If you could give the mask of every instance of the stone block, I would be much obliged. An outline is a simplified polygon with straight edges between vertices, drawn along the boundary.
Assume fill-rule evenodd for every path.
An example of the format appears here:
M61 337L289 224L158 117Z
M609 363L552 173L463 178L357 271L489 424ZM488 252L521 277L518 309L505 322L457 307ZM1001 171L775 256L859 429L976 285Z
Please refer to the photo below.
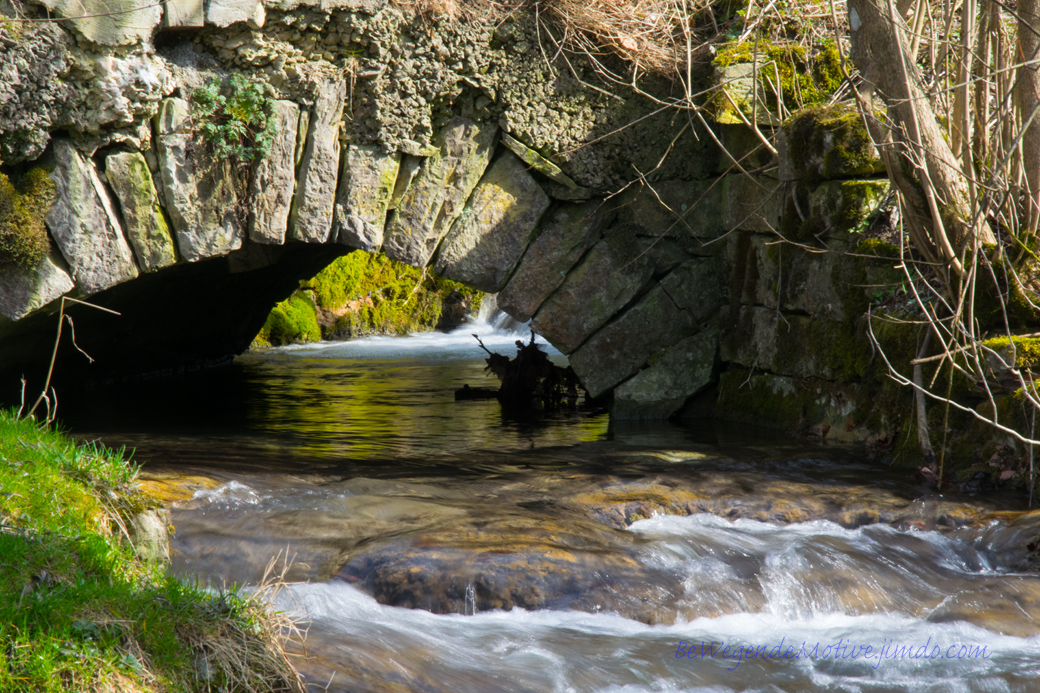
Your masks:
M721 374L719 381L719 396L714 414L722 420L742 422L779 429L791 434L805 435L832 442L867 442L888 436L894 424L884 412L876 412L872 405L870 389L855 383L833 383L813 378L801 378L733 369ZM872 415L881 419L880 430L872 430L865 425L867 417Z
M804 180L808 182L853 177L867 177L885 174L885 168L854 104L847 103L830 106L808 108L794 114L785 123L778 136L779 176L782 181Z
M677 180L656 182L652 185L633 187L611 203L616 209L617 223L630 225L640 229L639 233L656 238L661 236L676 237L686 236L704 240L713 239L723 232L725 209L724 186L718 178L708 180L686 181Z
M161 208L149 168L144 156L138 152L109 154L105 161L105 175L120 204L126 234L135 252L140 269L146 272L174 264L177 260L175 243Z
M594 200L581 204L565 204L555 208L543 222L539 234L528 247L515 272L497 298L499 307L517 320L527 321L536 313L548 296L561 285L576 262L600 239L604 229L616 217L613 208L602 200Z
M300 114L299 106L292 101L280 100L275 102L274 116L276 120L275 136L268 153L258 164L250 185L250 196L249 239L257 243L281 245L285 241L295 185L295 163L294 159Z
M756 66L752 63L734 63L716 69L714 77L714 89L711 96L711 112L715 122L725 125L739 125L754 119L758 125L773 127L781 125L779 119L766 107L765 93L760 82L756 82ZM758 66L758 71L762 69L761 61Z
M612 419L637 420L664 420L677 412L689 398L700 392L715 381L718 363L718 333L716 329L689 337L651 357L650 366L615 388L611 415Z
M725 261L721 269L724 276L728 277L729 291L731 300L750 305L761 305L773 308L777 306L778 279L781 275L780 261L783 251L780 247L782 242L777 236L768 236L741 231L729 235L726 240L725 253Z
M416 267L424 267L443 238L461 213L467 200L486 169L493 151L497 133L497 126L477 123L457 116L451 120L434 140L439 154L425 158L390 218L385 229L383 252L391 258Z
M878 206L888 193L890 186L886 178L873 180L844 180L826 181L817 186L810 192L808 210L809 218L800 236L808 240L809 235L819 238L835 236L851 231L864 221Z
M126 240L111 201L92 162L83 157L68 140L54 140L53 145L55 168L51 175L57 189L57 198L46 217L46 224L69 266L76 286L86 294L95 293L138 276L131 249Z
M505 146L529 166L558 184L562 185L570 191L575 192L579 190L579 186L555 164L508 134L502 133L502 141Z
M570 364L591 397L598 397L645 366L652 355L674 345L698 329L687 312L678 308L661 286L656 286L634 305L597 332L570 357Z
M721 342L721 353L723 361L787 376L833 380L853 381L862 377L870 358L869 349L863 349L863 334L858 330L850 329L849 324L802 315L786 314L773 309L757 306L742 306L733 318L734 327L727 331Z
M105 46L122 46L138 44L150 40L153 31L158 25L163 15L163 8L152 0L39 0L43 5L60 17L71 18L66 24L91 42Z
M334 213L334 234L340 243L373 252L378 251L382 245L384 229L388 208L398 177L402 156L398 153L385 154L378 146L362 145L350 145L344 160L340 180L340 187Z
M10 266L0 270L0 314L12 320L18 320L75 288L73 281L65 269L63 260L52 252L32 271Z
M316 100L301 164L295 198L290 219L292 239L313 243L325 243L330 237L340 161L339 129L347 91L346 81L329 81L323 84Z
M557 290L545 301L532 320L532 328L565 354L572 353L628 303L647 285L653 274L654 264L648 257L640 255L636 239L629 234L609 234L594 246L577 266L571 270Z
M163 100L157 119L157 146L167 210L176 235L178 248L182 257L191 262L210 257L219 256L241 247L246 232L238 213L238 192L232 163L228 161L213 161L207 156L201 157L205 170L197 170L195 158L190 154L192 135L190 128L190 108L187 101L177 98Z
M256 0L207 0L205 12L206 23L221 27L226 27L238 22L246 22L251 28L258 29L264 25L266 18L266 12L263 2Z
M763 176L747 176L743 174L732 174L724 177L721 193L724 201L724 213L722 231L726 232L736 229L752 231L760 233L775 233L779 228L780 215L783 210L782 189L777 180Z
M841 322L848 317L846 294L862 293L848 284L863 275L853 271L838 253L810 253L795 246L785 246L781 252L786 256L780 284L781 306L783 310L804 313L829 320Z
M165 5L165 12L163 18L163 26L169 28L203 27L205 23L204 0L169 0Z
M511 153L504 153L488 169L474 190L462 213L441 244L433 266L436 273L488 293L496 293L503 288L527 247L550 200L527 170L527 166Z
M722 304L723 293L720 289L716 260L712 258L693 258L680 265L660 280L660 284L678 308L689 312L694 321L702 323L715 315Z
M716 173L722 175L738 172L734 167L735 159L745 171L765 168L776 163L776 156L767 148L753 130L741 122L740 124L717 124L715 130L722 145L732 158L723 154L718 157Z

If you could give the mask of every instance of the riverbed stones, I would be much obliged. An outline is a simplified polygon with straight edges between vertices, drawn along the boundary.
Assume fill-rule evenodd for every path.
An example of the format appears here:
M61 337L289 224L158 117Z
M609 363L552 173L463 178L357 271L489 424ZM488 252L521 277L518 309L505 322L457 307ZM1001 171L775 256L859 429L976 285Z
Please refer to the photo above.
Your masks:
M387 154L379 147L371 145L350 145L344 158L339 191L335 207L333 236L342 244L372 252L378 251L383 244L383 232L389 205L399 174L402 155L396 152Z
M191 150L193 145L190 123L190 107L187 101L177 98L163 100L157 119L157 146L167 210L177 238L178 249L183 257L190 262L227 253L241 247L245 232L238 210L238 200L233 165L230 161L214 161L206 155L194 157ZM202 163L201 171L196 164L197 160Z
M274 103L275 135L268 153L258 163L250 185L250 196L249 239L257 243L281 245L285 241L295 185L295 151L300 112L299 106L293 101L279 100Z
M640 256L638 244L632 235L614 234L599 241L570 273L559 287L544 303L532 320L532 328L567 355L573 352L622 308L647 284L653 273L653 262L645 255Z
M504 153L491 165L474 190L462 213L441 244L433 266L436 273L487 293L496 293L503 288L528 245L540 219L550 204L550 200L527 170L527 166L511 153Z
M615 216L613 208L602 200L594 200L583 204L566 204L556 208L544 219L537 237L528 247L516 270L505 287L497 296L498 307L518 320L527 321L535 314L549 295L563 283L572 267L601 237L603 230Z
M322 84L312 113L299 173L299 178L290 221L293 239L313 243L325 243L330 236L340 160L339 128L347 92L347 82L340 80L328 80Z
M650 366L615 388L611 417L618 419L657 420L666 419L679 410L688 399L703 390L715 380L718 360L718 330L711 330L687 338L651 357Z
M451 119L434 141L439 149L437 154L423 160L417 173L390 217L385 232L383 252L391 258L416 267L425 267L438 245L461 213L467 200L487 167L494 149L497 133L497 126L458 117Z
M0 314L12 320L18 320L75 288L72 279L64 268L64 262L52 252L47 256L32 270L27 270L13 266L0 269Z
M150 0L119 0L114 4L109 0L41 0L41 4L61 17L70 18L69 24L80 34L91 42L106 46L123 46L137 44L150 39L152 32L162 18L162 5Z
M93 164L79 153L68 140L56 140L53 145L55 168L51 175L57 190L57 199L46 217L46 224L71 269L71 273L77 287L85 293L92 294L138 276L132 252L126 240L110 199Z
M591 397L598 397L642 368L653 354L673 345L698 329L688 313L678 308L662 287L657 285L633 306L597 332L570 357L570 364Z
M144 272L153 271L174 264L176 260L176 246L157 196L151 173L144 156L137 152L110 154L105 161L105 175L120 204L125 231L135 252L139 266Z

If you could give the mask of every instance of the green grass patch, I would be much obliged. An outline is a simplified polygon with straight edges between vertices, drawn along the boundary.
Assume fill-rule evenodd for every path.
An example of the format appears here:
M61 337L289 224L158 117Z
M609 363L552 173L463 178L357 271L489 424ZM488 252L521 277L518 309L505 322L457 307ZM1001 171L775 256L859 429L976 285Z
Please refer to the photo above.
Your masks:
M270 615L262 602L235 592L215 595L169 575L166 564L139 561L126 531L136 515L158 505L133 488L137 470L121 453L93 445L76 445L68 438L4 411L0 413L0 691L302 691L298 678L280 648L282 623Z

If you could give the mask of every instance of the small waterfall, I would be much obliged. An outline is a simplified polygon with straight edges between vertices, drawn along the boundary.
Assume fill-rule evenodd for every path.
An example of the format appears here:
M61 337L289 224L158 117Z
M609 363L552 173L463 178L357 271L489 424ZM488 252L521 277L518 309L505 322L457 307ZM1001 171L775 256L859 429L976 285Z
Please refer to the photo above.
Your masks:
M529 334L529 324L517 320L503 311L497 306L497 294L486 294L481 303L477 316L469 326L459 329L471 329L485 326L489 327L491 332L514 334Z

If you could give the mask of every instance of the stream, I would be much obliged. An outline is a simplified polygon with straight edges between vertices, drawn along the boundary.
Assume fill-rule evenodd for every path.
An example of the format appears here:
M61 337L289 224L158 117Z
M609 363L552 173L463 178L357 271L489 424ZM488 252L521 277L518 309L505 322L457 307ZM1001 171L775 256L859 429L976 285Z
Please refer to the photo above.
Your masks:
M223 369L122 385L66 397L61 418L75 436L133 449L149 489L174 501L173 569L220 589L229 584L257 585L271 571L289 583L269 596L277 609L291 612L308 634L294 658L313 691L534 692L1040 691L1040 574L1036 573L1040 512L1026 513L1018 497L943 496L913 483L906 472L869 461L855 447L806 447L771 432L710 423L612 425L605 411L576 408L539 416L506 414L496 401L454 401L453 391L461 386L492 387L474 331L489 348L512 356L519 334L483 321L453 332L251 351ZM557 364L567 359L547 346Z

